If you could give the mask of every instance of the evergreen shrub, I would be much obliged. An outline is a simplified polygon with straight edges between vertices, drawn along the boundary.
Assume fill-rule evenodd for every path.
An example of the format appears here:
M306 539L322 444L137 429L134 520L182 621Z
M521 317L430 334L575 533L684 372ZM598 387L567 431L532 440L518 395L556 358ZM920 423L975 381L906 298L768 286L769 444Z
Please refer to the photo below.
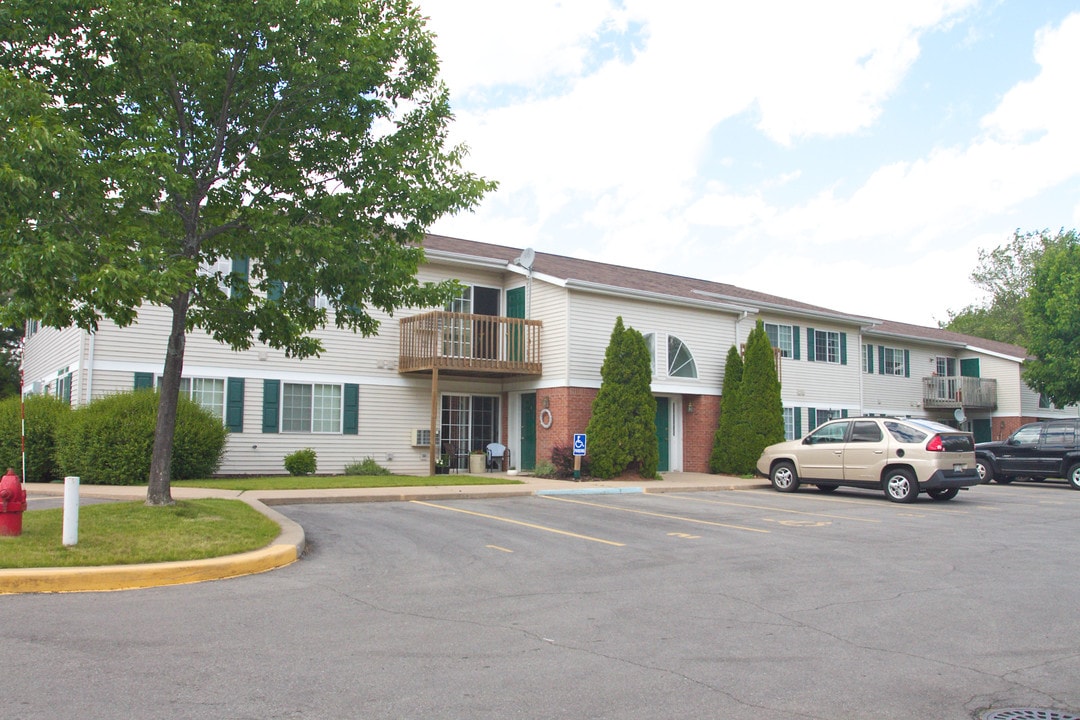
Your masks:
M156 391L140 390L107 396L73 410L61 429L58 438L57 458L64 475L79 476L81 484L130 485L147 483L149 476L159 397ZM220 465L225 447L227 431L221 420L188 398L179 397L170 476L174 480L206 478L214 474Z
M70 414L72 408L65 402L50 395L33 395L25 399L26 437L26 476L23 481L45 483L62 480L63 476L56 459L57 433ZM0 402L0 473L9 467L14 469L22 477L22 412L20 396L13 396Z
M314 474L317 468L317 461L316 452L310 448L306 448L295 451L284 458L284 465L289 474L295 476L300 476Z
M347 476L383 476L392 474L390 470L380 465L371 457L365 457L363 461L351 463L345 466L344 473Z

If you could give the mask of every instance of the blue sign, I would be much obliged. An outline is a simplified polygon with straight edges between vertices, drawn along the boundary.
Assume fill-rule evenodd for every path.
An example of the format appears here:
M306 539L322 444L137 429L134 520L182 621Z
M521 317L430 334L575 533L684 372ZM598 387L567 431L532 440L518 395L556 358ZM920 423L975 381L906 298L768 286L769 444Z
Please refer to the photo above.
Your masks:
M582 456L586 455L586 445L587 441L586 434L583 433L579 434L574 434L573 439L573 456Z

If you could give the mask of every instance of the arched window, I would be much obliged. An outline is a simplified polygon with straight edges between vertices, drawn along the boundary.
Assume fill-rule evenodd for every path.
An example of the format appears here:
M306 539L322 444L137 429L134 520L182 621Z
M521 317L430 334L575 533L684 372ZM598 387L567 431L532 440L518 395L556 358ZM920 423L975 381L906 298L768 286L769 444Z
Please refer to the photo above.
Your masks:
M692 354L687 346L676 336L668 335L668 375L672 377L697 378L696 364Z

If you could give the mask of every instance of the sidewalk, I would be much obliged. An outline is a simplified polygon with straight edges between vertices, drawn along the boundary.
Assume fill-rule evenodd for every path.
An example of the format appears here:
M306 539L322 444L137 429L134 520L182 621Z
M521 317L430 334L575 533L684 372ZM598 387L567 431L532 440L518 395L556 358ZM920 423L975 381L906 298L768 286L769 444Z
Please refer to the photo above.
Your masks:
M0 569L0 594L40 592L74 592L120 590L207 581L263 572L290 564L302 555L306 544L303 528L270 506L290 504L377 502L421 500L476 499L553 494L650 493L734 490L768 486L768 480L696 473L665 473L660 481L592 481L584 482L495 474L519 484L381 488L360 488L242 491L196 488L171 487L173 499L230 498L242 500L280 525L281 533L269 546L255 551L211 559L150 564L73 568ZM81 485L79 497L137 501L146 498L146 487ZM64 496L64 485L26 483L28 497Z

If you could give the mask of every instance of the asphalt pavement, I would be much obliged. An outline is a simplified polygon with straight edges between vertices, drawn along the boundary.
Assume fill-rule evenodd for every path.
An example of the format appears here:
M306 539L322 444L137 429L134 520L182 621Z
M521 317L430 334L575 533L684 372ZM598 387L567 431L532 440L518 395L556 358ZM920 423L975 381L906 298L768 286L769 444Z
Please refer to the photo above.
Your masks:
M277 505L329 503L387 502L421 500L477 499L558 494L655 493L735 490L768 486L767 479L693 473L662 473L663 480L620 480L579 482L519 475L514 477L504 474L508 484L490 485L452 485L431 487L354 488L241 491L199 488L172 487L173 499L228 498L241 500L279 524L282 532L267 546L255 551L208 559L148 564L62 568L0 569L0 594L67 592L110 591L200 582L264 572L289 565L302 556L306 543L304 530L301 526L273 509ZM139 500L145 498L147 488L140 486L108 486L80 485L80 503L108 500ZM65 485L25 483L31 509L46 498L63 497Z

